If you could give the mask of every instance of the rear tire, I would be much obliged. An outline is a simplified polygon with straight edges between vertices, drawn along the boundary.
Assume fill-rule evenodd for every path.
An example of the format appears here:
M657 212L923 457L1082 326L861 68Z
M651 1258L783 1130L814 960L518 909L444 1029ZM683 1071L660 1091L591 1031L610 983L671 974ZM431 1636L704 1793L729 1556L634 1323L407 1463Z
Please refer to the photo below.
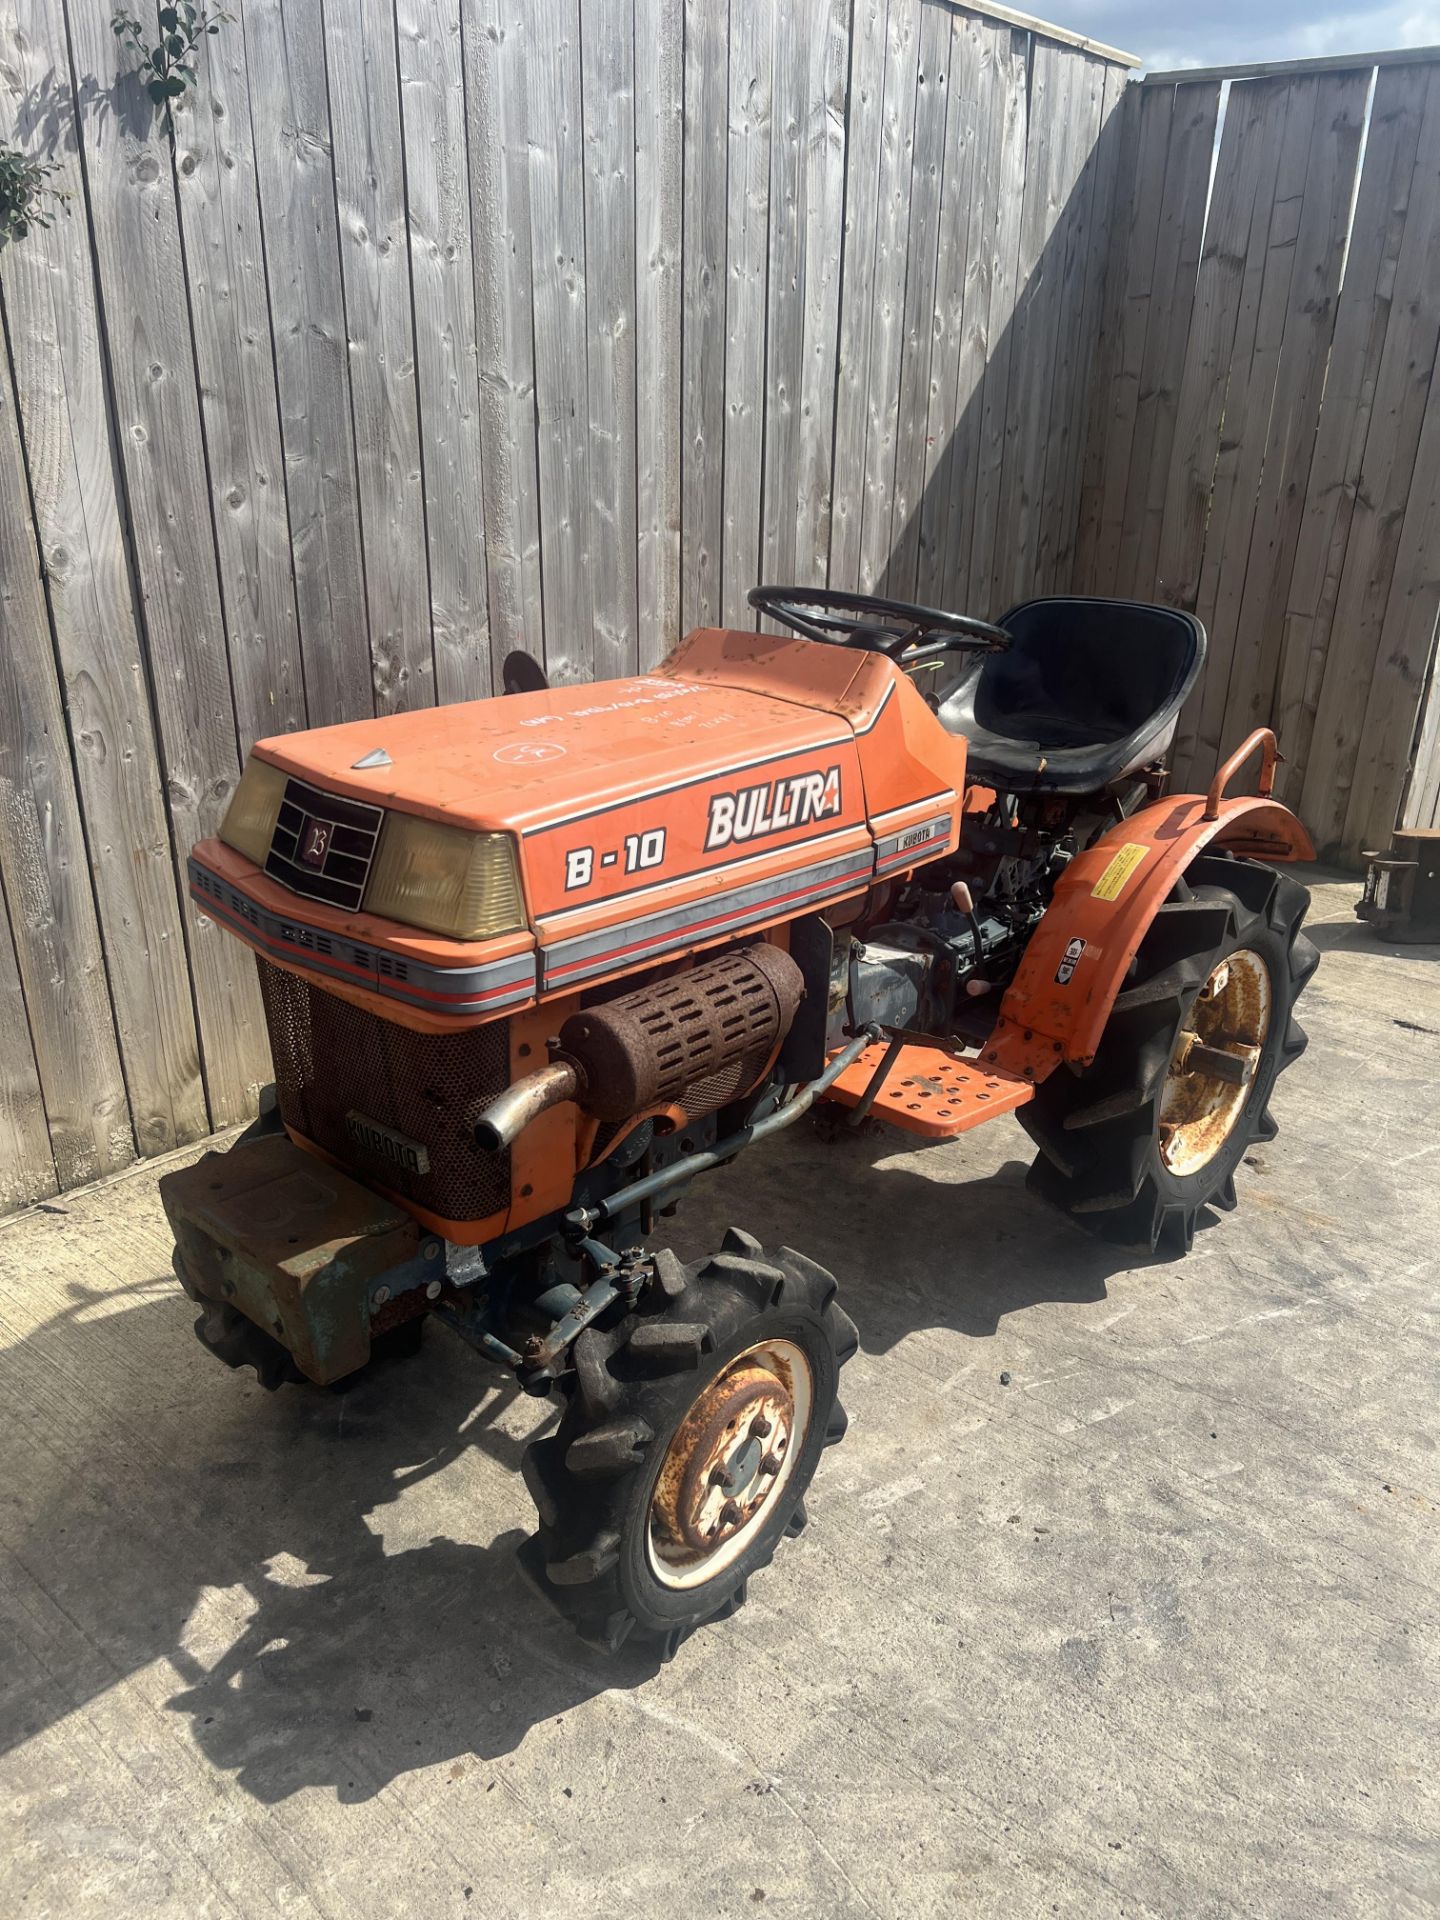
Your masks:
M1254 1142L1274 1138L1277 1128L1268 1106L1277 1076L1304 1051L1307 1036L1292 1015L1295 1002L1318 964L1318 952L1300 931L1310 896L1294 879L1256 861L1208 853L1198 857L1148 929L1090 1066L1077 1075L1060 1069L1048 1078L1019 1117L1040 1150L1029 1176L1030 1186L1100 1238L1122 1245L1187 1252L1204 1207L1235 1207L1234 1169ZM1190 1064L1192 1056L1222 1068L1225 1051L1247 1076L1241 1085Z
M588 1643L610 1652L630 1638L657 1643L666 1659L699 1624L731 1615L745 1600L748 1580L805 1521L804 1496L824 1448L842 1437L847 1422L837 1399L839 1369L859 1344L853 1325L835 1302L836 1282L825 1270L787 1248L770 1254L752 1237L732 1229L715 1257L684 1266L669 1252L655 1256L655 1277L635 1311L610 1330L588 1329L575 1343L566 1409L556 1434L529 1447L522 1468L539 1513L539 1529L521 1550L521 1564L531 1581Z

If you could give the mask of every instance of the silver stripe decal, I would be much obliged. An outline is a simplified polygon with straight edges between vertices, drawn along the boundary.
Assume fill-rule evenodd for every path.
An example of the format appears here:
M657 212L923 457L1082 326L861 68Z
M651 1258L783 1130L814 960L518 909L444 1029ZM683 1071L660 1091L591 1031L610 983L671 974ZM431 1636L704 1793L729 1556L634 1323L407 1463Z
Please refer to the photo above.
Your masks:
M437 968L264 909L191 856L188 865L191 886L203 901L259 938L276 956L306 968L439 1013L498 1010L535 997L535 956L532 951L481 964L455 968ZM434 1006L432 994L444 995L451 1006ZM368 973L370 979L356 980L356 972Z
M768 917L778 899L788 901L797 894L808 896L795 910L804 912L825 896L847 890L849 881L868 879L873 870L873 849L866 848L830 861L798 869L635 920L557 942L540 950L545 986L574 983L623 963L641 966L671 948L682 944L690 934L713 923L716 938Z
M877 841L876 851L876 871L883 871L888 865L900 863L909 857L922 855L926 849L948 838L953 825L953 815L948 813Z

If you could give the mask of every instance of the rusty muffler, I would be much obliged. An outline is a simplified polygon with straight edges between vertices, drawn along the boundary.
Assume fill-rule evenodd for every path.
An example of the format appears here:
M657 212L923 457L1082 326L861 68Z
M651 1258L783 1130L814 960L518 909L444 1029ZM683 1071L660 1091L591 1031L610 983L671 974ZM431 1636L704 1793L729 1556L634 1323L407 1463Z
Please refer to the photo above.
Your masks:
M640 989L573 1014L562 1026L551 1065L518 1081L487 1108L475 1126L477 1144L491 1152L510 1145L539 1114L564 1101L575 1100L590 1116L618 1123L647 1108L674 1102L693 1114L711 1112L753 1086L792 1023L804 989L800 967L781 949L764 942L718 957Z

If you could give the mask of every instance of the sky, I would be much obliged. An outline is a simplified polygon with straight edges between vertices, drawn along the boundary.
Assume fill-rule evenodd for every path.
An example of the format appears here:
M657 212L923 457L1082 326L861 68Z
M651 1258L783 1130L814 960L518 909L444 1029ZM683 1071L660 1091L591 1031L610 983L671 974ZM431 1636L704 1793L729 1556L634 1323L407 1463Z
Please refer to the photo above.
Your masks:
M1326 0L1049 0L1045 6L1017 0L1037 15L1141 56L1150 70L1290 59L1440 44L1440 0L1400 0L1329 5Z

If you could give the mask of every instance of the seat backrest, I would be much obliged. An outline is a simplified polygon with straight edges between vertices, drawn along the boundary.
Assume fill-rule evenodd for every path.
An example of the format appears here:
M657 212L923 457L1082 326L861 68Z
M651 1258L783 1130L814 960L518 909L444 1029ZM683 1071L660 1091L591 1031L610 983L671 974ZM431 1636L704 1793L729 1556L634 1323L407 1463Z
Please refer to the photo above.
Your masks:
M1128 601L1057 596L1027 601L1008 612L1000 623L1011 634L1011 649L987 657L974 689L975 721L997 734L1026 737L1047 748L1127 739L1153 718L1177 711L1204 662L1204 628L1192 616L1170 608Z

